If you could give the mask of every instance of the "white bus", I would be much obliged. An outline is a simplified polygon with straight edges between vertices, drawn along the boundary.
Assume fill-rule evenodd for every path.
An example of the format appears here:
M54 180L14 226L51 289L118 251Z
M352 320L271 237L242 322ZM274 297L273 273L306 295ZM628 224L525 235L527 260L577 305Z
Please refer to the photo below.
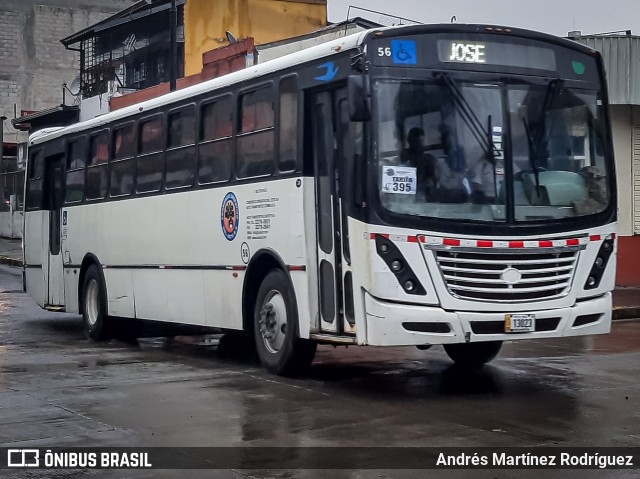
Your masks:
M87 121L31 137L26 186L24 261L26 289L42 307L82 314L89 338L106 339L131 318L246 332L265 367L279 375L299 371L312 362L317 343L427 347L440 344L459 365L480 366L495 357L503 341L609 333L615 270L615 231L616 213L613 153L603 65L599 53L567 40L523 30L477 25L421 25L371 30L336 40Z

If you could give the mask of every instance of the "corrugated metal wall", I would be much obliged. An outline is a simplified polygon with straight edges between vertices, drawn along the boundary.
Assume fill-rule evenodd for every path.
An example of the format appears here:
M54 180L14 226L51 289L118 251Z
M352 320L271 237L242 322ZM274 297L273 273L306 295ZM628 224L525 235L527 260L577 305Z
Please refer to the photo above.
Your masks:
M632 211L633 219L633 230L634 234L640 234L640 127L634 127L633 132L632 168L632 183L634 192L633 197Z
M640 105L640 37L632 36L616 36L612 37L604 36L588 36L573 39L601 53L604 61L609 89L610 104Z

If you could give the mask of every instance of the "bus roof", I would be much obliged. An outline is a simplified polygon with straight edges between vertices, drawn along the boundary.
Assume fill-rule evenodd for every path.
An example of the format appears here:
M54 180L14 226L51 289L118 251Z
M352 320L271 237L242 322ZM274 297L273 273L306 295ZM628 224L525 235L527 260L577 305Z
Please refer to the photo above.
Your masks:
M45 135L39 131L30 136L29 144L38 144L68 134L100 126L119 119L125 118L136 113L177 102L197 95L259 77L291 67L353 48L360 44L368 31L363 31L292 53L272 60L209 80L139 103L78 123L54 131L48 130Z
M259 77L347 50L361 45L369 34L376 32L402 31L402 34L452 32L493 33L497 31L508 32L505 36L523 36L555 43L560 46L591 53L595 51L581 44L569 40L543 33L524 29L476 24L435 24L429 25L419 24L376 28L359 32L327 42L250 67L209 80L139 103L81 122L60 128L42 130L30 135L29 145L35 145L69 134L104 125L140 112L167 105L214 90Z

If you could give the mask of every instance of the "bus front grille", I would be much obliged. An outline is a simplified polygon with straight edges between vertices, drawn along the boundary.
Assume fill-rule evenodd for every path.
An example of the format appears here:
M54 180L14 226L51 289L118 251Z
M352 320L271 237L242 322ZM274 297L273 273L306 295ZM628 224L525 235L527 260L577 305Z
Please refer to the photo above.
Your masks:
M521 251L470 252L446 250L434 251L445 283L451 295L458 298L480 301L518 302L532 300L545 300L565 296L569 291L578 255L578 251L531 252Z

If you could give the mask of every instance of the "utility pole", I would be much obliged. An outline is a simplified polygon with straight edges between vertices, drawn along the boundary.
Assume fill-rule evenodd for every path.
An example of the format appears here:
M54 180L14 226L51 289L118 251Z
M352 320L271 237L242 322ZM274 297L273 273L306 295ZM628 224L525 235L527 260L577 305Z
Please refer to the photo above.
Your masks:
M170 17L170 91L172 92L176 90L177 64L177 17L176 0L171 0L171 5L169 19Z
M2 164L4 156L4 121L8 118L4 116L0 116L0 165Z

